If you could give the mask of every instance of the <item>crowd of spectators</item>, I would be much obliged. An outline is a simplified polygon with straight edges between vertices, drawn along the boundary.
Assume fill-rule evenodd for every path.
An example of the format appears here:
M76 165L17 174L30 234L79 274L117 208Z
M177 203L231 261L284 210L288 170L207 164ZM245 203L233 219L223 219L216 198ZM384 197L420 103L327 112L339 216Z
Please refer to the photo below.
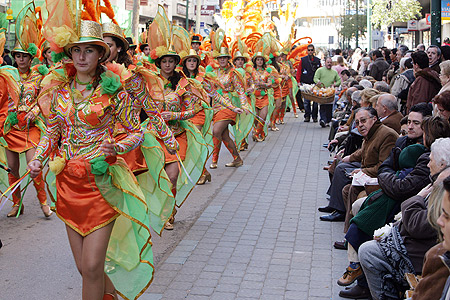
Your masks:
M338 285L345 287L340 293L340 297L354 299L412 299L417 300L450 299L450 250L450 73L449 46L426 46L422 44L411 50L403 44L394 49L380 48L367 53L359 49L348 52L347 57L339 50L331 56L332 68L340 77L340 86L335 79L336 94L331 121L320 126L330 128L329 141L323 145L329 149L332 158L324 168L329 174L328 204L317 209L326 214L319 218L325 222L344 222L344 239L334 243L334 248L347 250L348 266L337 281ZM315 79L309 70L298 70L297 77L301 85L303 75ZM307 109L308 115L316 118L319 108ZM318 63L314 56L314 47L310 46L309 61ZM418 282L413 284L411 276Z

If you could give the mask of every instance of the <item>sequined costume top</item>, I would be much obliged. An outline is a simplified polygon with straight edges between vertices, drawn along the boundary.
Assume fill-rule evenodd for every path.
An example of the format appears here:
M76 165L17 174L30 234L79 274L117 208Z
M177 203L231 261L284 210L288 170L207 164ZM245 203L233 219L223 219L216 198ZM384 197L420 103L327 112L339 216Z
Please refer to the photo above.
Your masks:
M182 76L174 90L171 86L171 83L161 75L158 76L163 80L164 88L164 101L158 103L158 110L162 112L170 112L170 119L165 121L168 125L174 136L176 136L184 132L186 130L176 120L186 120L194 117L196 113L202 109L200 97L201 97L194 89L185 77Z
M257 86L260 84L264 84L271 85L274 78L273 77L266 69L262 68L255 68L252 73L252 76L255 88L255 97L259 99L265 97L267 94L267 90L271 87L264 88Z
M125 153L140 145L143 139L143 134L139 126L135 126L131 114L122 103L130 103L129 96L122 88L111 95L103 93L101 83L93 90L91 96L78 102L75 91L71 88L72 79L68 81L54 91L46 118L47 127L46 131L42 136L36 151L34 159L42 161L52 153L68 160L73 159L80 159L89 160L104 154L99 147L105 140L112 139L114 133L116 122L120 122L123 127L127 130L128 136L116 144L116 152Z
M131 109L132 120L138 124L140 124L140 120L139 115L142 108L147 115L149 120L149 127L156 132L168 148L176 150L178 145L172 132L162 118L159 112L156 104L150 96L146 86L146 82L141 74L137 72L132 72L132 76L124 81L124 87L129 95L129 98L132 102L127 108ZM120 129L121 132L124 129Z
M27 129L28 126L34 126L34 124L28 124L24 119L25 115L31 111L35 116L39 115L40 110L37 104L37 97L40 91L40 84L44 76L38 69L39 66L35 66L27 73L20 73L19 92L19 99L17 105L11 98L8 103L8 114L16 114L19 121L18 123L12 126L15 129L23 131Z
M213 105L218 104L225 108L232 110L236 108L228 98L224 97L218 93L218 87L214 80L202 72L199 72L197 76L194 79L200 83L202 88L206 93L205 97L201 99L209 105L209 97L211 97Z
M233 66L229 66L225 69L219 68L214 71L216 72L218 81L222 87L224 97L230 99L230 95L235 94L239 99L239 103L233 103L235 104L239 104L241 109L250 110L250 108L246 97L245 90L245 79ZM220 111L218 110L224 109L221 105L215 104L213 107L215 111Z

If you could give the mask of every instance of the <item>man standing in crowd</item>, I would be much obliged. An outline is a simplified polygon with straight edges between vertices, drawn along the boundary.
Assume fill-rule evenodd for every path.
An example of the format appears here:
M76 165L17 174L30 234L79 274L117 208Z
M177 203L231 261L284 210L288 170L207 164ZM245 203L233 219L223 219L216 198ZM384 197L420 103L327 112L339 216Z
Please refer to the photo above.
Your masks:
M314 77L316 72L321 66L320 59L314 56L315 52L314 45L311 44L307 46L308 55L302 58L298 66L296 78L299 84L314 84ZM304 107L305 111L304 120L306 122L310 122L311 115L313 119L313 122L317 122L318 110L318 103L313 102L311 112L311 101L304 99Z
M318 84L322 83L325 88L332 87L337 87L341 84L341 80L338 73L332 68L332 59L328 56L325 61L325 67L322 67L317 70L314 76L314 83ZM333 104L320 104L320 127L324 127L330 122L332 118L332 114Z
M388 68L389 70L389 65L383 57L383 56L380 50L374 50L372 54L372 58L374 62L372 63L369 74L371 76L377 81L381 81L383 76L383 74Z
M435 95L440 91L441 85L438 73L429 67L429 58L425 52L420 51L410 54L413 62L413 67L415 78L416 78L410 87L408 94L406 103L407 113L409 113L411 107L416 104L423 102L430 102Z
M439 64L441 63L441 50L438 46L432 45L430 46L429 46L426 52L428 56L429 62L429 68L437 72L438 73L440 73L440 68Z

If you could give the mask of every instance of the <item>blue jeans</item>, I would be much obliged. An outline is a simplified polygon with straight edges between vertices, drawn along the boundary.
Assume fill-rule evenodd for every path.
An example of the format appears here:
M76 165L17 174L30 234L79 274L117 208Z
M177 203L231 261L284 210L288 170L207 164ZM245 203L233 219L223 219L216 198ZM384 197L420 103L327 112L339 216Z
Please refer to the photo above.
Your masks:
M318 115L318 104L319 103L304 99L304 106L305 112L304 117L306 118L310 118L312 114L312 117L313 119L317 119ZM311 109L311 101L312 103L312 112Z
M320 107L320 120L325 121L323 122L327 123L331 122L332 118L333 103L330 104L321 104Z

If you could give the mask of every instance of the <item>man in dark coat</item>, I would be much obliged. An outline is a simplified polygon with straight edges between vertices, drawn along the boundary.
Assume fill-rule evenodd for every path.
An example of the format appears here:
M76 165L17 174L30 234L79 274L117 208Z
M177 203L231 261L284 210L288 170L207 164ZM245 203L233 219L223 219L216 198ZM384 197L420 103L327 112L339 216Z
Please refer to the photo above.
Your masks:
M428 67L429 65L429 58L425 52L420 51L418 52L412 53L411 57L413 61L414 74L416 78L412 85L410 87L408 94L406 105L408 114L413 105L423 102L429 103L433 98L438 93L441 88L441 83L439 78L439 74L435 71Z
M381 122L385 125L393 129L398 133L400 133L401 127L400 122L403 116L398 110L398 106L396 97L391 94L383 94L378 98L375 109L377 110L378 116Z
M299 84L314 84L314 76L317 69L321 67L320 59L314 56L315 52L314 45L311 44L307 46L308 55L302 58L301 59L298 65L296 79ZM305 111L304 120L305 122L309 122L312 115L313 122L317 122L318 114L318 102L313 102L311 112L311 101L304 99L304 107Z
M369 74L371 76L377 81L381 81L383 76L383 73L388 69L390 65L387 63L382 54L380 50L374 50L372 54L372 58L374 61L371 66Z

